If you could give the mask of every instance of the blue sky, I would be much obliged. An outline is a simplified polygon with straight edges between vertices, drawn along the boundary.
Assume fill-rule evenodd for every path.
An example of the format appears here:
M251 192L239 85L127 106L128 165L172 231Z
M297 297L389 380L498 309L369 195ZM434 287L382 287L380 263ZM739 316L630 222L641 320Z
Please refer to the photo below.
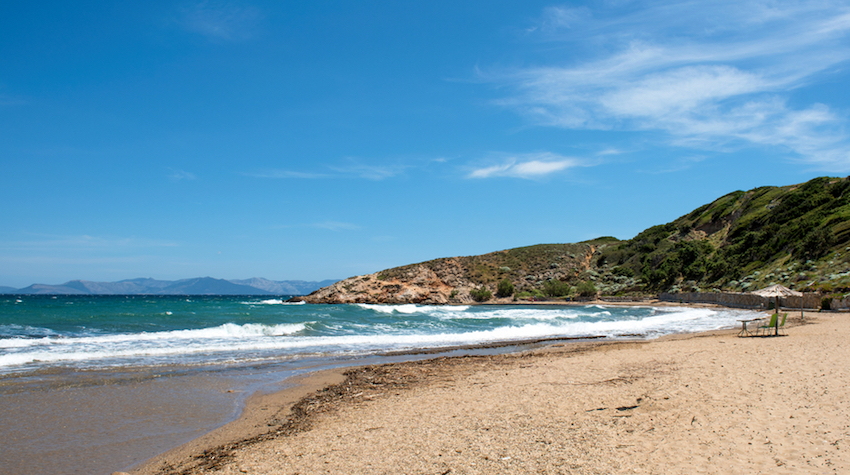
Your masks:
M299 1L5 2L0 17L0 189L0 284L14 287L79 279L108 281L139 277L170 279L204 276L235 279L257 276L278 280L341 278L440 257L477 254L539 243L576 242L607 234L626 240L651 225L666 223L728 192L768 185L788 185L824 175L843 176L850 172L850 62L850 2L637 2L613 0L598 2L343 2Z

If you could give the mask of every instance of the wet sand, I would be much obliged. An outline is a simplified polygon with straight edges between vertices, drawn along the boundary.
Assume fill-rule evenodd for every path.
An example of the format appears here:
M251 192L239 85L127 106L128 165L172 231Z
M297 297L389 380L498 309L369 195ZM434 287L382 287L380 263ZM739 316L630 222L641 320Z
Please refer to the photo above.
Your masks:
M235 379L196 372L154 370L143 368L131 371L113 372L104 371L70 372L36 378L5 378L0 390L0 442L5 450L0 451L0 473L89 474L105 474L146 460L177 445L194 439L239 417L246 396L231 389L240 385Z
M190 473L255 474L312 473L848 473L850 468L850 355L850 315L842 313L807 314L803 325L797 313L789 315L788 336L773 338L736 338L737 330L668 337L653 341L558 344L516 354L446 358L332 371L305 378L305 386L252 400L241 419L160 457L133 471L137 474Z

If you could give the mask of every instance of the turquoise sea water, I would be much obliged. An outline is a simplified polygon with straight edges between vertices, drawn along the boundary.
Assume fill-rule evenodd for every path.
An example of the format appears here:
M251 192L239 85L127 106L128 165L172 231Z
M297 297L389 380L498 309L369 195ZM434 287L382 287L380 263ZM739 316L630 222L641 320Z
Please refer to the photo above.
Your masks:
M88 369L159 365L202 365L341 357L524 340L596 336L615 338L640 336L649 338L669 333L702 331L736 326L742 312L726 309L578 306L430 306L408 305L311 305L286 303L286 297L204 296L1 296L0 301L0 374L40 371L49 368Z
M670 333L702 331L737 326L745 311L675 307L565 306L526 305L520 306L321 305L287 304L286 297L192 296L0 296L0 428L0 473L107 474L128 468L237 418L249 394L280 390L293 375L330 367L390 362L431 357L418 350L457 354L519 350L523 345L489 349L456 350L460 347L580 337L627 338L651 338Z

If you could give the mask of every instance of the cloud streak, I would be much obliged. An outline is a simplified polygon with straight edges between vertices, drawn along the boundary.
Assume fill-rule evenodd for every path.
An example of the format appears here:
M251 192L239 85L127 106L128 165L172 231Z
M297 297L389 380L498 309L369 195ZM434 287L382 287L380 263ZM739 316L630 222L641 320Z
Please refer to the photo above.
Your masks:
M563 57L561 65L529 67L484 77L512 87L515 93L498 102L539 125L589 130L659 131L665 133L672 145L716 150L753 145L785 148L806 162L850 169L850 141L844 131L846 120L828 105L815 102L790 106L793 92L822 80L850 58L850 11L845 4L822 2L741 5L734 3L704 5L697 2L667 2L633 10L629 15L614 16L608 11L574 10L556 7L545 10L537 27L528 30L547 45L574 46L579 52ZM595 48L593 54L581 49Z
M193 173L183 170L179 169L175 169L169 168L169 172L168 178L174 181L190 180L196 180L197 176Z
M267 171L252 173L244 173L245 176L256 178L279 179L317 179L330 177L326 174L302 172L287 170L267 170Z
M343 176L354 176L365 179L378 181L394 177L402 174L407 169L411 166L399 163L387 165L376 165L366 164L354 158L347 158L345 165L331 167L331 169Z
M579 160L550 153L542 153L508 157L497 164L475 169L466 176L477 179L500 177L505 177L529 179L541 178L582 164Z
M33 239L13 241L0 241L0 250L49 252L50 251L97 251L144 248L177 247L177 243L170 241L133 237L109 237L85 235L36 235Z
M0 93L0 106L8 106L23 105L27 102L20 98L11 96L4 94Z
M250 39L255 36L263 16L260 10L251 6L238 6L231 2L209 1L203 1L183 10L180 22L181 26L191 32L199 34L211 40L217 41L236 42Z
M343 222L329 221L323 221L325 222L314 223L307 225L310 227L338 232L343 231L352 231L361 229L361 227L355 224Z
M379 181L394 177L403 174L411 165L400 164L384 165L376 165L366 164L352 158L347 158L342 165L331 165L325 166L329 173L304 172L282 169L276 169L244 174L246 176L258 178L281 179L313 179L336 178L356 178Z
M307 228L325 230L334 232L351 231L357 231L363 229L362 226L352 223L329 220L319 222L298 224L290 224L275 226L276 229Z

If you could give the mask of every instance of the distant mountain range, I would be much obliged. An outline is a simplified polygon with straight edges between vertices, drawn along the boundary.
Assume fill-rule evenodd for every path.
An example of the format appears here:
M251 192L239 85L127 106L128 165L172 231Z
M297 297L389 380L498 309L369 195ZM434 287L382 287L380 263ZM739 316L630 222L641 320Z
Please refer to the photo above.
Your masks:
M71 294L94 295L133 295L138 294L161 295L305 295L335 282L335 280L313 281L274 281L262 278L255 278L243 280L227 280L208 277L200 277L171 281L142 278L132 279L115 282L99 282L75 280L58 285L34 284L24 288L0 287L0 293L11 294Z

